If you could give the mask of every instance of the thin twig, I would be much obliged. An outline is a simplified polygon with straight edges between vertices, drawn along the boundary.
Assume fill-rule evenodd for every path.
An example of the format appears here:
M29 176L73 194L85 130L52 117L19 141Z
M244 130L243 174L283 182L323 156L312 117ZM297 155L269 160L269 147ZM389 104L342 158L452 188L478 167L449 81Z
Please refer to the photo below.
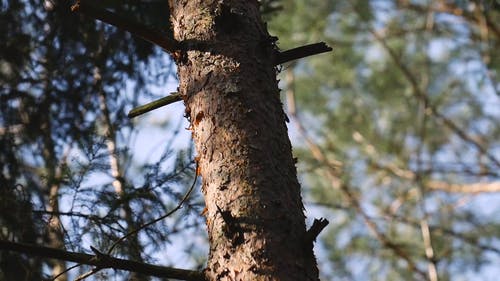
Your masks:
M96 267L89 271L85 273L78 276L74 281L81 281L88 277L97 273L101 270L103 269L101 268Z
M179 93L175 92L174 92L169 95L170 96L163 97L159 99L141 106L139 106L129 111L128 115L128 118L132 118L146 113L153 110L167 105L178 101L181 101L182 99Z
M54 281L59 277L65 274L71 270L78 267L82 265L83 264L79 263L77 264L67 268L63 271L59 273L52 278L50 279L53 281Z
M426 126L428 121L428 116L426 112L428 105L425 100L420 102L419 111L420 115L418 129L421 141L419 143L417 149L417 169L415 181L418 187L417 190L417 201L423 215L419 223L425 251L424 252L427 259L428 276L430 281L438 281L437 267L434 249L432 245L432 240L429 227L428 218L429 214L425 205L424 198L426 190L423 183L422 173L423 167L422 159L424 147L424 141L427 136ZM424 79L426 85L428 83L428 79Z

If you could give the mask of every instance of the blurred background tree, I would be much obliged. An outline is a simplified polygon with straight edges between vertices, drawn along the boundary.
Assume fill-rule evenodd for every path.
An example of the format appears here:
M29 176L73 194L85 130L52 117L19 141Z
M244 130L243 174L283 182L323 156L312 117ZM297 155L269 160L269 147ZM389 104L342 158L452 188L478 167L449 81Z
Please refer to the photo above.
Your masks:
M280 75L285 103L291 120L290 131L296 150L309 216L328 216L331 224L321 236L317 246L322 280L469 280L475 276L485 281L497 276L500 263L500 162L500 84L498 80L500 65L500 3L496 1L469 1L270 0L261 2L272 33L279 37L279 47L283 50L323 40L335 48L333 54L321 55L282 66ZM155 113L130 121L125 114L133 107L166 95L176 86L175 70L171 61L160 49L115 28L70 12L69 1L0 0L0 181L0 239L41 244L62 249L87 252L89 244L104 249L128 232L162 215L176 204L193 180L193 154L188 137L183 133L182 108L167 108L173 114ZM185 209L121 242L113 254L134 260L195 268L203 266L207 248L202 217L202 201L197 192ZM2 251L0 255L0 280L39 280L56 275L72 264L33 258ZM169 32L166 0L101 1L102 6L126 18ZM149 280L143 276L115 273L115 280ZM91 278L108 281L112 277L103 272ZM77 274L89 269L81 267Z
M500 1L320 1L284 0L279 3L283 9L271 20L270 30L280 38L280 47L284 49L322 39L335 49L333 54L314 57L283 67L281 75L289 114L301 145L295 145L307 199L322 214L329 214L331 224L320 240L323 255L321 272L326 280L495 280L500 262L500 173L500 83L498 79L500 64Z
M160 138L137 144L137 139L144 139L144 125L142 131L126 117L127 111L141 103L168 94L168 87L176 83L175 69L166 55L151 44L107 25L71 12L71 1L51 1L9 0L0 2L0 153L0 213L1 239L19 242L36 243L56 248L88 253L90 244L105 250L120 237L172 209L193 181L193 157L189 140L176 141L182 119L182 113L176 118L154 118L147 121L148 135L157 134ZM203 228L192 228L204 221L199 218L202 208L199 198L194 198L190 205L168 220L164 220L121 242L115 250L114 255L138 261L152 262L168 251L175 233L180 236L197 231L202 238ZM61 274L68 267L64 261L33 259L28 264L24 256L1 251L0 256L0 280L41 280ZM101 1L101 5L128 19L168 32L168 6L166 1ZM176 254L178 260L196 267L202 263L199 247L193 248L195 240L175 249L186 255ZM149 278L132 274L124 279L145 280ZM161 136L155 127L171 130ZM56 280L67 280L67 273ZM79 272L85 272L89 268L81 267Z

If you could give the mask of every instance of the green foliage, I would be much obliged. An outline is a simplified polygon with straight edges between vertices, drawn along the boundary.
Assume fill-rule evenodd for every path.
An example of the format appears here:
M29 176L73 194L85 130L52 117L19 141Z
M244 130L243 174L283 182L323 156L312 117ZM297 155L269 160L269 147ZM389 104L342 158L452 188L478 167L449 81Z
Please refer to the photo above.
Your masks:
M294 90L300 121L307 124L307 132L328 161L340 161L343 167L335 168L311 153L307 146L297 148L307 193L311 201L329 209L332 223L322 237L330 262L323 266L334 268L324 277L336 280L404 280L428 278L427 264L435 264L440 280L453 280L466 273L476 271L480 274L491 263L499 263L500 244L491 238L500 235L498 225L500 221L491 214L498 210L498 196L459 194L432 189L434 183L463 185L499 181L499 130L498 65L500 37L498 32L500 11L489 9L486 2L454 1L443 3L413 1L313 1L290 0L282 2L284 10L270 22L271 32L280 38L280 47L286 49L317 41L326 41L333 49L333 53L319 55L285 67L283 72L292 72L294 79L285 81L287 88ZM422 232L422 221L429 224L435 263L428 260ZM471 203L461 206L461 199Z

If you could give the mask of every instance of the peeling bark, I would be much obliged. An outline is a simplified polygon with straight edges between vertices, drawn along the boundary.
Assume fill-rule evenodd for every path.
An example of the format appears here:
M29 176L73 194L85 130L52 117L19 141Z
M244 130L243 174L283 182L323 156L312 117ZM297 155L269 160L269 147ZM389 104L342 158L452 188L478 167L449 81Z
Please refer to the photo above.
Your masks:
M197 152L207 212L205 212L210 245L209 261L205 273L208 280L318 280L318 272L310 241L306 241L305 219L295 165L285 122L286 116L282 108L276 79L274 38L270 36L261 20L257 1L226 1L170 1L171 17L175 40L181 42L182 50L175 54L179 77L179 92L184 101Z

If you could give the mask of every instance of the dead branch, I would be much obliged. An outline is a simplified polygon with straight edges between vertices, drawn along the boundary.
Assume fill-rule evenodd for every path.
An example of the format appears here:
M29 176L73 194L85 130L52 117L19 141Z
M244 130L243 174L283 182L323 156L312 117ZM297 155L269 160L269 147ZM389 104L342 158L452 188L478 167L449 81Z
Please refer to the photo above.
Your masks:
M167 34L162 32L124 18L108 10L98 8L90 3L90 1L78 0L71 8L72 11L81 13L116 27L122 30L127 31L163 48L166 52L171 53L179 49L179 43Z
M327 45L323 42L318 42L320 43L315 43L295 48L278 53L277 58L275 64L278 65L290 61L322 53L332 51L332 48Z
M94 255L72 252L35 245L0 240L0 250L17 252L37 256L56 259L83 264L94 266L101 268L109 268L134 272L156 277L173 278L183 280L201 281L205 280L203 275L201 272L154 265L117 258L112 257L108 255L104 258Z

